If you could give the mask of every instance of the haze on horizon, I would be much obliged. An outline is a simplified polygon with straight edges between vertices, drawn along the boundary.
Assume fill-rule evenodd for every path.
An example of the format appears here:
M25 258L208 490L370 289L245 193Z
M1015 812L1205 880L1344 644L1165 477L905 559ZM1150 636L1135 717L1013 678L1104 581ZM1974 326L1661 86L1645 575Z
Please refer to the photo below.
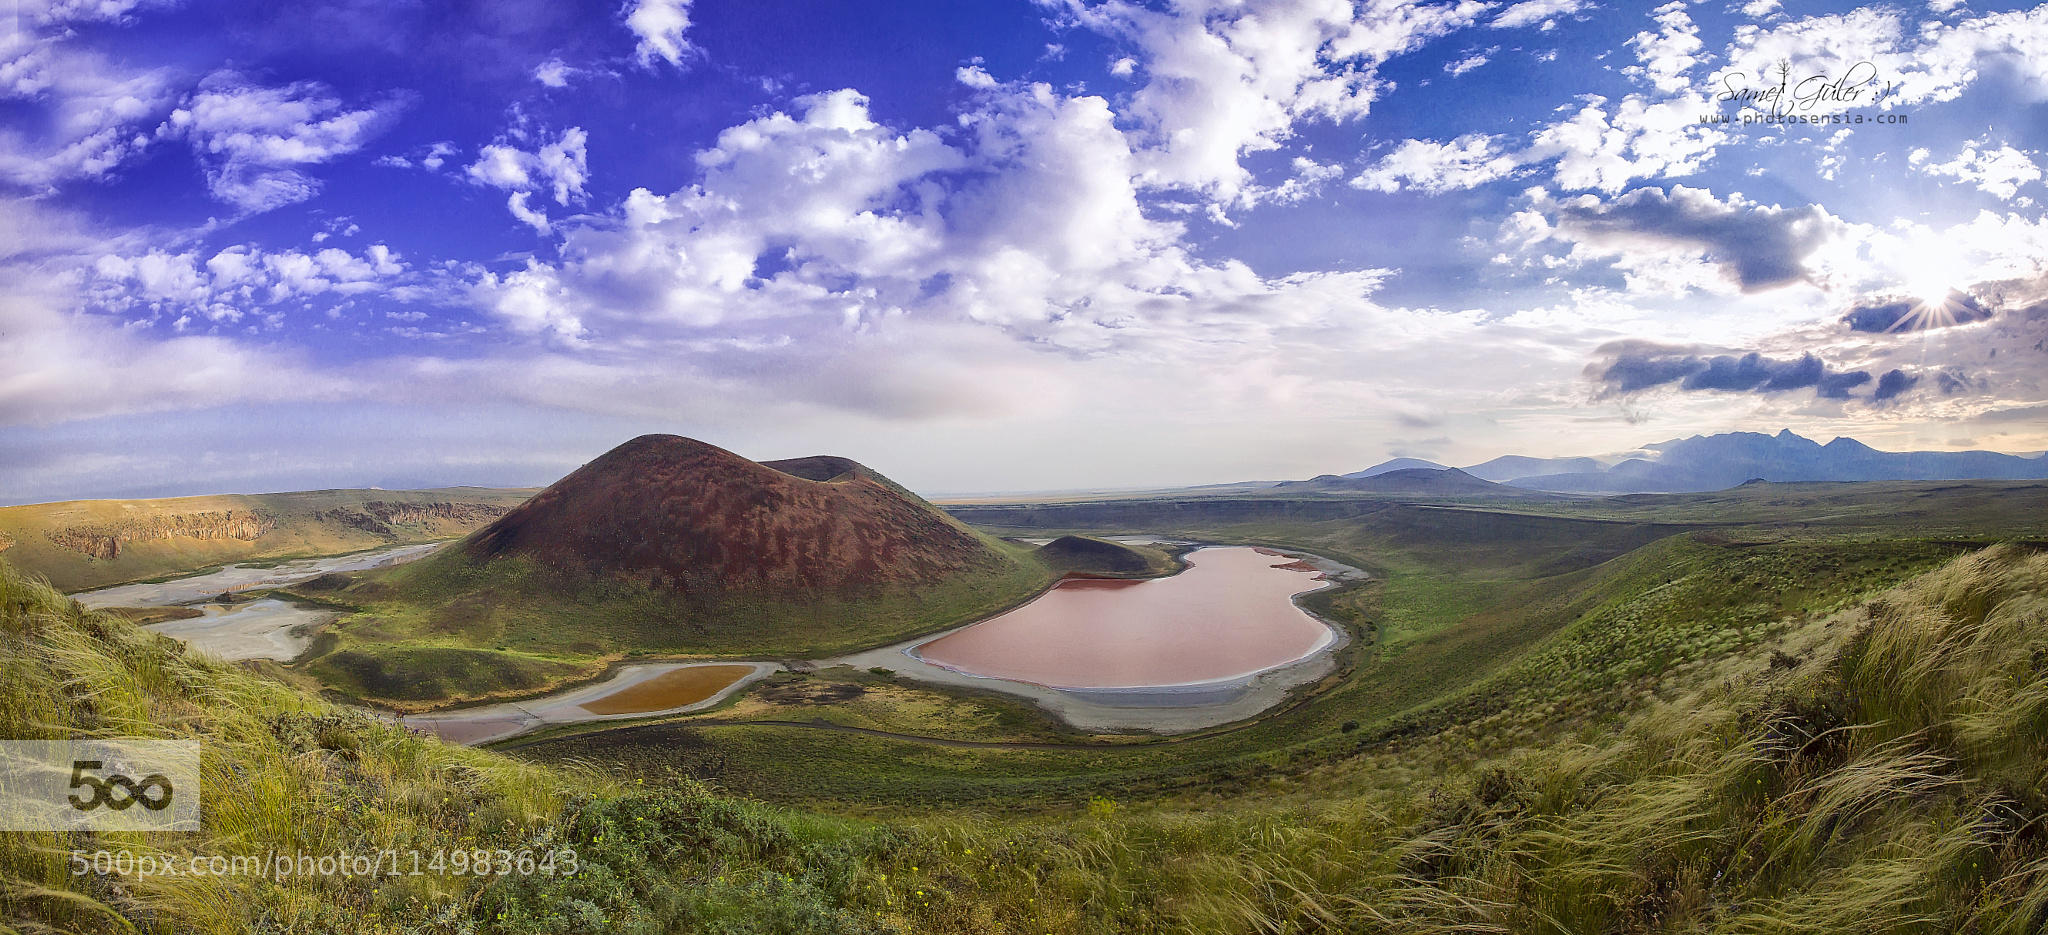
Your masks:
M1503 454L1598 455L1692 434L1785 429L1892 449L2048 449L2048 5L1935 3L1251 2L1064 0L994 4L669 0L493 4L487 14L388 0L272 4L25 0L0 51L0 502L336 487L543 484L637 433L683 433L758 459L841 453L926 493L1128 487L1305 477L1407 456L1465 465ZM1815 103L1826 124L1707 124L1724 89L1762 85L1781 61L1791 78L1871 76L1861 95Z

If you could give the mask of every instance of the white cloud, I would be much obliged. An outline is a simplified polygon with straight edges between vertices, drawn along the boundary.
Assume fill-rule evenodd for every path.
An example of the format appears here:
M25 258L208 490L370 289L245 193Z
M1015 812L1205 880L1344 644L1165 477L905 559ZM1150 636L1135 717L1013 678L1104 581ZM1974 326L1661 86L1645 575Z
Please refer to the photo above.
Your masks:
M321 296L342 297L386 291L407 276L408 266L386 244L372 244L359 254L332 247L311 252L267 250L246 244L224 248L209 255L199 251L170 252L156 248L133 254L107 253L94 260L82 291L89 305L101 311L151 316L190 316L229 325L252 315L272 314L279 304Z
M438 171L446 162L448 157L457 154L460 150L450 141L438 141L426 146L413 150L414 155L388 154L372 160L375 165L394 168L411 168L416 166L431 171Z
M1655 187L1637 188L1611 200L1588 194L1557 201L1540 189L1530 191L1533 217L1516 216L1503 230L1504 239L1526 244L1556 241L1570 245L1569 261L1575 264L1607 258L1624 274L1631 292L1681 295L1694 290L1749 293L1803 282L1815 285L1827 277L1809 261L1831 240L1843 235L1846 226L1817 206L1785 207L1759 204L1736 192L1721 200L1707 190L1677 185L1667 190Z
M141 8L171 5L176 0L14 0L12 14L42 25L58 25L75 22L117 22L126 19L129 14Z
M1424 140L1406 140L1350 181L1353 187L1388 192L1411 188L1434 194L1451 190L1469 189L1510 175L1517 166L1516 159L1499 150L1497 137L1474 133L1441 143Z
M38 37L26 29L0 34L0 100L16 101L32 115L0 126L0 179L35 188L50 188L75 179L102 179L154 143L154 127L174 101L176 75L168 69L136 69L117 62L93 50L74 48L62 36Z
M0 358L10 363L0 380L0 425L44 425L111 414L189 409L239 400L290 400L328 397L342 392L347 380L319 370L298 353L273 346L252 346L231 338L208 335L155 337L116 316L76 312L82 286L90 286L97 276L90 263L82 269L66 261L104 247L106 239L73 216L35 201L0 201L0 295ZM215 273L197 268L189 259L157 252L117 259L119 275L132 279L131 287L155 290L175 304L202 297ZM183 314L183 304L166 312Z
M550 59L535 67L533 74L534 80L547 87L558 89L567 88L572 78L582 70L570 66L559 57Z
M962 66L956 70L956 80L961 84L968 87L980 89L989 89L997 86L998 82L992 75L979 65Z
M538 233L546 235L552 232L552 223L545 211L532 208L529 203L531 191L514 191L507 198L507 210L518 220L532 227Z
M1791 83L1817 75L1858 84L1868 81L1868 91L1853 99L1818 102L1816 110L1823 112L1871 107L1874 94L1890 85L1894 94L1882 107L1955 100L1965 88L1990 71L2007 71L2036 96L2048 95L2048 6L1910 26L1896 9L1865 7L1842 13L1776 23L1768 27L1751 24L1738 26L1728 52L1728 66L1716 75L1730 74L1749 85L1775 84L1778 64L1787 63Z
M691 47L684 37L692 22L689 17L691 0L629 0L623 12L625 25L639 39L634 52L641 66L651 66L657 58L671 65L679 67Z
M2043 178L2043 170L2027 153L2004 144L1993 148L1985 141L1978 141L1966 145L1955 158L1943 163L1926 162L1924 151L1915 151L1921 157L1910 161L1926 174L1950 177L1976 186L2002 200L2012 200L2020 188Z
M1495 28L1515 28L1540 24L1547 30L1553 27L1557 18L1574 14L1591 5L1586 0L1523 0L1508 6L1493 18L1489 25Z
M1657 8L1654 17L1660 28L1655 32L1646 31L1638 33L1627 42L1635 51L1641 64L1640 69L1661 93L1674 94L1684 91L1690 82L1688 74L1699 61L1698 54L1703 46L1698 29L1684 9L1684 0L1677 0Z
M1319 194L1328 182L1342 178L1346 170L1340 163L1320 163L1308 157L1295 157L1291 162L1293 174L1279 185L1252 193L1252 200L1262 204L1297 204Z
M1476 0L1426 6L1398 0L1370 0L1357 4L1329 0L1256 6L1211 0L1177 0L1160 10L1124 0L1065 0L1063 7L1075 23L1134 45L1140 53L1132 64L1119 63L1114 74L1142 73L1143 81L1121 112L1143 130L1135 149L1142 185L1199 192L1227 207L1253 184L1240 160L1245 154L1281 148L1302 121L1340 121L1361 118L1386 87L1377 69L1389 59L1473 22L1487 7Z
M1748 0L1739 7L1744 14L1754 19L1764 19L1779 11L1781 7L1781 0Z
M510 191L507 207L515 217L544 234L550 232L551 224L546 213L530 206L529 197L535 191L551 191L556 204L565 206L583 199L588 176L586 131L579 127L570 127L552 142L546 142L531 152L516 145L525 135L523 131L515 131L512 137L483 147L477 160L466 168L466 174L473 182Z
M1004 85L988 91L951 140L925 129L897 130L875 123L861 94L845 90L803 98L794 113L775 113L728 129L697 158L702 180L667 195L635 190L612 216L563 226L560 264L529 262L522 270L479 276L474 300L511 329L558 343L612 350L695 346L713 337L744 339L752 357L772 356L801 371L806 357L838 344L892 344L932 329L984 328L1034 347L1073 355L1124 354L1185 360L1265 345L1291 330L1404 318L1369 301L1384 270L1262 278L1241 263L1198 261L1180 246L1181 226L1147 218L1139 205L1139 161L1103 99L1061 97L1046 85ZM1295 166L1303 187L1272 198L1291 197L1339 169L1311 162ZM1376 341L1396 342L1392 324L1370 328ZM1420 340L1436 328L1424 319L1409 323ZM790 348L783 341L793 332L812 336Z
M1499 46L1494 46L1482 51L1476 52L1458 60L1447 62L1444 66L1444 71L1454 77L1459 77L1486 64L1490 61L1493 54L1499 51Z
M529 258L525 268L500 276L486 272L472 287L472 297L483 307L504 321L517 332L528 334L550 334L572 345L579 343L585 329L576 316L567 310L568 301L566 291L554 269Z
M347 109L324 85L304 81L281 87L252 86L233 73L219 72L207 78L185 104L171 114L165 130L186 137L205 171L209 191L218 199L252 214L309 199L318 193L321 183L301 169L355 152L393 120L400 105L393 101L361 109Z
M1610 111L1604 98L1592 97L1572 116L1538 131L1522 161L1556 160L1553 179L1567 189L1594 189L1615 193L1636 179L1685 177L1699 171L1728 137L1724 131L1696 122L1708 106L1703 96L1653 101L1629 94Z

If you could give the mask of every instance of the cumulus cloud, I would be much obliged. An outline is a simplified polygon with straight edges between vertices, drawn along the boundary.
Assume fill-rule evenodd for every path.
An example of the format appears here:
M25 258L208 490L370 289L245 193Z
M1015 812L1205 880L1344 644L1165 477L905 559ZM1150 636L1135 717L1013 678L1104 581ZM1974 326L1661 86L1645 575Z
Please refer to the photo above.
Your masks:
M1685 0L1677 0L1656 8L1654 16L1660 30L1639 32L1626 43L1637 53L1640 73L1648 77L1660 93L1673 94L1684 91L1691 81L1688 74L1698 62L1698 55L1703 47L1698 28L1685 11Z
M535 81L547 87L557 89L568 88L571 79L582 70L572 67L558 57L551 58L534 68L532 75Z
M131 13L154 6L163 7L172 5L177 0L16 0L12 13L40 25L58 25L81 22L116 22L128 19Z
M1443 67L1445 72L1454 77L1459 77L1488 63L1493 55L1499 51L1499 46L1494 46L1485 50L1474 52L1460 59L1446 62Z
M1884 401L1894 399L1917 385L1921 380L1920 376L1907 373L1899 369L1888 370L1878 378L1873 396L1875 401Z
M1307 157L1298 156L1290 161L1291 175L1277 185L1261 185L1247 191L1247 200L1262 204L1294 205L1300 203L1320 194L1329 182L1342 179L1347 170L1343 165L1336 163L1323 163Z
M1968 143L1954 159L1940 163L1930 162L1923 158L1911 160L1920 171L1930 175L1950 177L1973 185L2002 200L2012 200L2022 186L2042 180L2042 168L2025 152L2004 144L1992 148L1984 141ZM1916 156L1922 156L1923 150L1914 152Z
M65 42L66 34L40 35L30 29L17 29L0 36L0 98L21 110L24 119L11 119L0 130L0 180L43 190L74 180L104 178L154 143L154 126L174 103L176 76L170 69L139 69ZM43 13L82 12L83 5L58 5Z
M1388 192L1411 188L1430 193L1473 188L1508 176L1516 169L1517 161L1499 150L1497 137L1474 133L1441 143L1423 140L1405 140L1351 180L1352 187Z
M1251 5L1205 0L1175 0L1162 8L1121 0L1064 0L1059 5L1072 22L1136 46L1140 53L1124 71L1143 78L1122 111L1144 131L1135 153L1143 185L1200 192L1227 207L1252 187L1241 157L1282 147L1300 122L1353 120L1366 114L1385 86L1377 71L1389 59L1475 21L1488 7L1474 0L1423 5L1399 0Z
M614 353L665 348L696 355L711 340L761 378L771 359L800 372L816 371L827 347L864 355L937 333L991 355L989 339L1058 359L1172 360L1183 366L1213 367L1231 355L1264 355L1287 333L1370 334L1379 347L1397 347L1470 328L1476 314L1384 309L1370 300L1386 271L1368 270L1261 277L1240 262L1200 260L1184 250L1180 225L1147 217L1141 206L1138 160L1105 100L1062 96L1041 83L992 87L949 133L888 127L874 120L865 97L849 89L808 96L791 108L729 128L696 157L699 180L667 195L637 189L610 215L562 225L560 260L479 276L472 299L497 322L541 341Z
M1585 373L1598 385L1601 397L1624 396L1662 387L1671 387L1688 392L1779 394L1797 390L1810 390L1822 398L1848 398L1852 390L1871 381L1870 373L1862 370L1836 370L1811 353L1781 359L1758 353L1707 353L1695 348L1665 346L1643 341L1625 341L1603 346Z
M630 0L623 11L625 25L638 39L634 54L641 66L650 67L658 59L680 68L684 57L692 48L684 37L691 24L690 16L691 0Z
M1853 331L1871 333L1908 332L1929 330L1983 321L1993 317L1994 311L1985 307L1974 295L1952 290L1944 299L1925 299L1912 297L1869 300L1853 306L1840 320Z
M386 154L373 160L374 165L393 168L411 168L416 167L431 171L438 171L447 161L449 157L456 155L461 150L451 141L437 141L431 144L410 150L410 155L402 154Z
M254 86L232 72L217 72L201 83L200 90L169 116L166 131L185 137L203 167L209 191L215 198L252 214L313 198L320 190L320 182L303 169L354 152L391 123L401 106L396 101L350 110L325 86L315 82L299 82L281 87Z
M570 127L553 141L544 143L532 152L519 147L517 140L527 135L522 131L515 133L513 138L482 147L478 159L467 167L466 176L475 183L510 191L507 208L519 219L544 234L551 232L551 224L546 213L530 206L529 199L534 192L550 192L556 204L566 206L583 200L588 176L586 131L579 127Z
M1889 87L1891 95L1880 107L1951 101L1986 74L2007 73L2037 96L2048 95L2048 6L1917 24L1909 23L1900 9L1868 5L1844 13L1738 26L1727 52L1727 66L1718 73L1740 85L1775 84L1781 62L1792 84L1817 76L1863 84L1864 93L1851 99L1816 101L1815 110L1822 113L1872 107L1877 92Z
M1668 190L1647 186L1610 200L1589 194L1557 201L1538 190L1534 209L1547 224L1534 230L1535 239L1570 242L1581 257L1619 257L1618 265L1640 270L1644 263L1666 263L1683 258L1712 265L1742 292L1754 292L1809 279L1805 260L1825 243L1839 223L1815 205L1791 208L1755 203L1736 193L1721 201L1708 191L1680 186Z
M1610 108L1607 98L1589 94L1575 113L1538 131L1521 159L1529 162L1555 160L1553 180L1561 187L1574 190L1592 189L1615 194L1638 179L1683 177L1699 172L1728 138L1724 131L1698 121L1706 102L1704 94L1656 101L1631 93Z
M33 201L0 201L0 295L0 358L10 362L5 379L0 379L0 426L44 425L117 413L170 411L251 399L282 400L325 397L338 392L346 381L312 367L301 353L280 347L254 346L226 337L199 334L152 336L117 316L77 313L80 282L94 273L53 265L54 258L92 250L106 239L74 216ZM182 300L206 273L193 274L188 263L141 260L121 274L150 280L151 287Z
M554 268L529 259L524 268L501 275L486 272L471 287L471 297L479 305L522 334L549 334L571 345L581 344L585 330L579 318L570 310L565 288Z
M1553 29L1558 18L1574 14L1590 5L1586 0L1522 0L1507 6L1489 22L1493 28L1517 28L1540 24L1543 30Z
M400 256L384 244L373 244L357 254L333 247L311 252L263 249L246 243L209 253L193 250L174 252L154 248L137 254L105 254L93 261L83 295L98 310L168 317L179 331L199 321L231 325L251 315L265 316L281 303L320 296L343 297L387 290L409 271Z

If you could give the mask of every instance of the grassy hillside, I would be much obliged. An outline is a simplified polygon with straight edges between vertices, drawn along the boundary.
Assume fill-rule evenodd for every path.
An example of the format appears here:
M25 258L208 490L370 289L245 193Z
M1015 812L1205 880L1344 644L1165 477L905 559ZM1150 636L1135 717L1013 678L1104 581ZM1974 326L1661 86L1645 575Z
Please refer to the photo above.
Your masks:
M1177 556L1168 550L1152 546L1116 542L1094 537L1070 535L1056 538L1034 549L1033 557L1057 573L1125 577L1141 577L1167 575L1176 572L1181 566Z
M845 459L821 456L764 464L679 436L642 436L609 451L452 547L416 563L298 589L302 596L357 610L323 632L302 662L306 670L351 697L411 710L482 698L526 695L597 673L625 655L813 656L877 645L971 620L1027 599L1052 582L1052 572L1025 549L975 531L867 468Z
M0 561L0 734L13 738L149 737L200 741L205 795L202 833L109 834L0 832L0 931L235 933L258 931L389 933L890 931L897 916L881 896L865 907L860 897L912 839L872 825L779 811L719 797L693 785L547 769L437 741L202 656L108 614L86 611ZM188 867L191 856L504 851L538 854L574 849L580 871L569 878L564 857L556 875L479 876L431 870L394 876L74 874L72 853L123 852L174 867Z
M1787 543L1743 547L1676 537L1577 572L1508 584L1479 609L1404 640L1373 644L1369 628L1347 650L1343 669L1294 702L1245 725L1169 739L1108 743L1073 737L1067 743L941 747L910 737L884 737L745 723L729 716L695 718L518 745L524 756L626 764L635 769L674 768L756 794L786 800L888 807L907 802L947 801L1008 808L1031 807L1099 794L1158 794L1192 788L1254 791L1354 757L1362 750L1486 721L1490 729L1469 733L1467 756L1485 755L1587 729L1612 730L1667 674L1706 659L1767 643L1804 618L1834 610L1958 555L1962 547L1933 543ZM1328 603L1310 605L1362 628L1391 616L1393 599L1429 602L1437 586L1397 592L1385 579L1315 596ZM1421 608L1402 607L1411 621L1426 618Z
M1198 818L1185 807L1095 801L1071 822L1027 833L1005 820L951 821L955 852L1001 855L958 889L1022 888L1037 878L1064 903L1087 906L1097 931L1452 933L1497 932L1932 932L2036 933L2048 926L2048 757L2048 557L2003 546L1960 559L1865 607L1810 622L1779 648L1727 655L1696 673L1699 685L1631 720L1622 730L1483 762L1437 779L1450 739L1402 749L1413 769L1374 792L1334 795L1343 780L1327 775L1296 792L1266 791L1257 803L1212 798Z
M45 577L66 592L192 572L223 564L332 554L464 535L495 519L528 497L532 491L477 488L453 488L415 491L338 490L140 500L92 500L0 507L0 558Z
M1616 729L1474 760L1457 724L1423 725L1405 737L1353 737L1353 749L1308 773L1232 793L1222 786L1155 800L1076 796L1031 814L915 812L872 822L738 802L658 773L592 776L444 746L197 655L111 616L86 612L0 565L0 729L15 737L140 736L197 738L204 744L208 803L203 834L77 836L0 832L0 922L15 930L195 932L1312 932L2039 932L2048 922L2048 636L2048 557L2002 545L1964 555L1869 603L1796 619L1763 640L1702 655L1639 692L1647 706ZM576 876L316 878L94 876L68 872L72 850L123 849L159 856L434 847L540 849L568 845L580 854ZM1655 575L1651 563L1609 574Z
M1852 524L1828 527L1801 516L1774 526L1763 511L1722 522L1661 522L1653 510L1620 520L1397 502L1218 498L961 507L954 512L1003 532L1044 536L1084 529L1104 534L1148 531L1200 540L1304 548L1371 570L1372 580L1306 596L1304 603L1357 637L1340 652L1340 670L1254 722L1171 739L1078 737L1044 721L1006 735L986 727L972 735L982 746L941 745L923 739L957 737L907 715L893 724L873 709L851 718L824 700L753 714L722 712L579 737L538 739L523 754L679 769L771 798L884 808L906 801L946 801L1012 807L1134 789L1149 795L1191 788L1251 789L1300 782L1302 776L1414 737L1456 734L1465 760L1576 736L1578 731L1609 731L1703 662L1769 645L1791 630L2001 537L2048 535L2048 512L1984 510L1985 493L1968 484L1915 501L1910 517L1885 524L1880 504L1896 491L1873 484L1860 501L1837 487L1806 510L1849 514ZM1952 497L1954 538L1921 534L1920 514L1941 511L1940 497ZM810 723L865 727L882 733L851 733Z
M630 656L676 655L749 657L814 656L871 646L975 619L1027 599L1048 585L1054 576L1024 548L986 539L999 563L985 571L952 576L923 587L884 588L801 601L769 595L727 594L712 603L656 590L632 582L568 581L525 559L427 561L396 567L330 591L302 585L293 592L348 610L350 614L324 631L300 662L304 669L345 694L397 708L419 710L465 700L538 693L562 682L595 676L611 662Z

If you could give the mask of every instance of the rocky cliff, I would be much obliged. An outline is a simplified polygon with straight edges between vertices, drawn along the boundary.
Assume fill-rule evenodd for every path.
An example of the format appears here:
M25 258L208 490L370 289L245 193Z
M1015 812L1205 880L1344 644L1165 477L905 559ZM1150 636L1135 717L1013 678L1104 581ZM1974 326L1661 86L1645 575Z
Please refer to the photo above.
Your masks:
M276 519L259 511L228 510L177 514L163 514L113 522L67 526L44 533L51 541L64 548L101 560L117 559L125 543L137 541L182 538L213 540L232 539L254 541L277 527Z
M510 508L494 504L441 502L417 503L366 501L361 508L335 508L313 514L317 520L334 522L377 535L394 539L404 537L407 531L399 527L430 527L446 523L471 528L482 525L505 515Z

